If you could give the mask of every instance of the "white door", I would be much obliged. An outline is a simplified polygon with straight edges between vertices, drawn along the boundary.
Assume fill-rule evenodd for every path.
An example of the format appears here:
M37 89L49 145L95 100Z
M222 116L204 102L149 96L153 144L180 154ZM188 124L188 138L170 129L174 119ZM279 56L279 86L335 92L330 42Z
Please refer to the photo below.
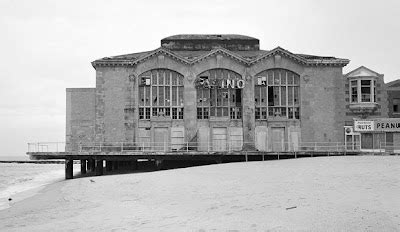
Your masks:
M169 138L168 132L168 128L154 128L154 144L153 149L156 151L168 151L168 136Z
M198 151L210 151L210 132L209 127L200 127L198 130Z
M185 146L184 135L184 127L172 127L171 130L171 149L176 151L179 150Z
M267 140L267 127L263 126L258 126L256 129L256 139L255 137L256 143L256 148L260 151L268 151Z
M138 141L138 146L140 150L145 151L151 150L151 128L149 127L147 128L139 128Z
M213 151L226 151L227 149L227 128L213 128L213 132L212 136L213 142Z
M240 151L242 150L243 142L243 130L241 127L237 128L238 127L233 127L231 128L230 129L230 133L229 146L229 150L232 151Z
M280 152L285 150L284 141L284 128L272 128L272 150L275 152Z

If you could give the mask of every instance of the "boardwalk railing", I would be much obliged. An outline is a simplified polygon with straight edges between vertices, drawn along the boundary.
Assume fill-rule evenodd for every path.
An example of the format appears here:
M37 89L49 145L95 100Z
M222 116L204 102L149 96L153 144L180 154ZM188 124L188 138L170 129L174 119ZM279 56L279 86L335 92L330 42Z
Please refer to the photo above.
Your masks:
M378 148L382 151L384 151L388 153L398 153L396 154L400 153L400 144L398 144L382 142L379 146L381 146Z
M189 142L181 143L144 142L100 142L74 144L74 145L63 142L50 142L28 143L28 152L62 152L66 151L89 152L188 152L192 151L211 152L229 152L252 151L281 152L297 152L304 151L327 152L359 151L360 145L359 143L349 144L350 143L345 144L340 142L317 142L283 143L279 142L267 144L262 144L256 147L254 143L244 143L240 141L233 141L218 140L208 143ZM385 146L389 148L391 146Z
M64 152L66 147L66 143L64 142L38 142L36 143L28 143L28 152Z

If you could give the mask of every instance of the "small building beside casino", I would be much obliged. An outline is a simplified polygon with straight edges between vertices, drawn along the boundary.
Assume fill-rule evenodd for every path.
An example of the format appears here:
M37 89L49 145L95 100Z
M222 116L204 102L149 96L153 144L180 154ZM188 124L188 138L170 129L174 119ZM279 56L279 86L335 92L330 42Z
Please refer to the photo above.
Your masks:
M67 94L66 151L76 151L92 144L122 144L138 150L175 151L189 145L191 150L204 151L240 151L245 150L268 151L293 151L308 147L304 144L344 144L348 150L367 149L377 149L382 142L400 142L397 133L386 129L368 131L358 130L359 121L374 121L385 120L396 113L389 111L388 90L382 75L362 66L344 76L343 69L350 60L328 56L296 54L279 47L269 50L261 50L258 39L240 35L177 35L161 39L161 46L155 50L103 58L93 61L92 65L96 71L96 88L68 88Z
M385 86L384 92L386 92L383 99L376 97L376 103L375 100L365 103L364 113L359 112L360 116L353 119L355 125L346 126L346 142L350 144L355 141L361 145L358 149L366 151L375 150L392 152L394 150L400 151L400 82L398 80L382 85L383 81L383 75L374 72L362 66L358 71L365 71L356 78L360 81L365 80L370 80L375 83L376 80L377 82L375 89L371 91L371 97L375 97L376 93L383 92L379 88L381 86ZM387 106L387 109L383 108Z

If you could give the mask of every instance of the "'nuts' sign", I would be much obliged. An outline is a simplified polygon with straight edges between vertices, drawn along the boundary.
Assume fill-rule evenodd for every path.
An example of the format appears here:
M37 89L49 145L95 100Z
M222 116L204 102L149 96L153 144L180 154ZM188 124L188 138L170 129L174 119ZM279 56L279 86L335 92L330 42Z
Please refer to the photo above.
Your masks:
M361 132L370 131L374 131L374 121L355 121L354 124L354 131Z
M380 118L372 120L368 121L369 120L364 120L354 121L354 131L359 132L369 132L373 131L378 132L399 132L400 130L400 119L398 118Z

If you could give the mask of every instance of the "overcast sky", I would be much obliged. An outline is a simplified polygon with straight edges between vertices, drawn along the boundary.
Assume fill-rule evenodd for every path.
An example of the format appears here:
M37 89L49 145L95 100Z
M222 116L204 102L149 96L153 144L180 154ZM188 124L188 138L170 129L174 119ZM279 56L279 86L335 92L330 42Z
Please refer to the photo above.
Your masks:
M156 49L160 46L160 39L175 34L241 34L259 38L261 49L268 50L280 46L294 53L299 53L332 56L350 59L350 64L344 68L344 74L362 65L385 75L385 83L400 78L400 0L384 1L323 1L319 0L297 1L243 1L184 1L84 1L0 0L0 155L24 155L27 149L27 142L48 141L65 141L65 88L82 87L95 87L95 71L89 63L97 58Z

